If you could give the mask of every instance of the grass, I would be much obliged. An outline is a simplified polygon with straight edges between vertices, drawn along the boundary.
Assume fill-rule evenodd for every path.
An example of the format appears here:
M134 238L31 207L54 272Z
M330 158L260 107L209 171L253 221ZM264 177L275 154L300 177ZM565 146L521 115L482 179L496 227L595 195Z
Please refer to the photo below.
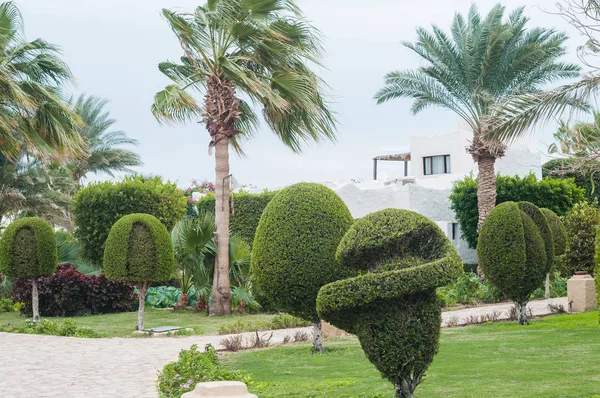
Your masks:
M187 328L194 328L194 334L217 335L222 325L242 320L246 322L266 322L271 320L274 315L263 314L241 315L236 315L221 317L209 317L204 314L191 311L184 312L168 310L146 309L144 319L146 328L162 326L177 326ZM41 317L59 323L66 319L71 319L79 326L89 327L104 337L133 337L132 332L136 329L137 321L137 311L124 313L73 317ZM14 327L24 323L29 318L14 313L0 313L0 329L10 324Z
M518 397L563 398L600 397L600 330L597 311L574 315L560 315L534 320L530 326L522 327L513 322L504 322L442 330L440 351L415 394L416 398L451 397L463 398L476 397ZM253 380L250 390L262 398L281 397L344 397L383 398L393 397L393 388L365 357L356 339L349 337L326 342L326 355L311 355L309 344L296 344L227 355L223 361L230 369L250 373Z

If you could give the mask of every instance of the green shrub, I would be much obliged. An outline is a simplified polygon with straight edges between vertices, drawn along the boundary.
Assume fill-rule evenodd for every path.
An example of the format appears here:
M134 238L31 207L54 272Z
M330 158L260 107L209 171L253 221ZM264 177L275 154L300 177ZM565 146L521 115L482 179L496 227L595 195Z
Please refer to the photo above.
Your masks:
M582 165L581 159L571 158L560 158L551 160L542 165L542 174L544 178L549 177L557 179L572 179L578 187L584 189L585 193L585 199L591 203L595 200L600 200L600 174L597 172L600 168L600 161L597 160L587 161Z
M317 316L315 301L319 289L325 284L339 279L346 271L335 259L335 252L341 238L352 224L353 219L345 203L330 189L322 185L310 183L300 183L288 187L280 191L267 206L264 211L256 232L252 256L252 272L256 286L278 309L308 320L314 320Z
M19 302L13 302L13 300L8 298L0 298L0 313L13 312L20 312L23 306L23 304Z
M275 196L279 192L275 191L264 191L266 192L256 194L243 192L231 194L232 198L232 212L230 216L230 232L243 240L252 247L256 231L262 214L267 205ZM215 208L215 199L214 194L209 194L200 199L197 204L199 212L205 211L214 214Z
M56 238L53 230L47 222L39 218L31 217L15 221L7 227L0 242L0 269L3 274L12 277L31 279L51 275L55 272L57 265L57 259Z
M554 253L554 257L552 270L561 272L560 271L565 269L565 257L567 250L567 235L565 227L562 221L558 215L549 209L544 208L540 209L548 221L552 234Z
M449 284L462 274L463 266L452 244L436 224L422 215L406 210L388 209L370 214L355 222L342 239L337 250L336 257L344 266L361 275L330 283L322 287L317 298L317 308L320 316L334 325L357 336L366 355L382 374L393 383L402 396L411 396L438 350L441 321L441 307L436 295L436 288Z
M143 316L146 290L150 282L161 282L169 280L174 270L174 253L170 235L166 228L156 217L146 214L131 214L123 217L114 224L106 241L104 257L104 271L107 279L136 282L139 294L138 323L138 330L143 330Z
M546 243L552 239L549 229L549 225L542 212L532 205L512 202L505 202L495 207L487 217L481 228L477 250L478 258L484 273L505 295L513 300L520 311L519 323L527 324L526 313L526 305L532 292L541 285L552 264L553 252L548 250Z
M73 207L74 222L77 227L76 236L82 245L84 256L98 266L102 265L105 242L114 223L125 215L139 213L149 214L154 216L162 222L168 230L172 229L176 222L185 215L187 199L174 183L163 183L159 177L147 178L137 177L128 177L119 182L107 182L93 183L82 189L75 195Z
M541 181L532 174L522 178L518 176L498 176L496 187L497 194L496 205L509 201L528 201L539 207L548 208L560 216L566 215L576 203L583 201L585 196L585 191L577 186L573 180L567 179L546 178ZM451 208L455 212L456 218L459 223L462 235L472 249L477 246L477 224L478 220L477 197L477 179L469 176L461 180L455 182L450 197Z
M482 282L478 275L471 271L464 274L451 284L437 289L438 296L442 301L442 306L447 307L451 307L459 303L466 305L477 305L481 303L496 303L505 299L497 287L490 283L487 279Z
M554 247L554 242L553 231L547 218L542 210L530 202L518 202L519 209L529 216L536 226L544 242L545 254L546 252L545 270L544 274L549 273L552 268L555 250Z
M564 219L564 225L567 233L568 247L563 275L567 277L574 275L578 271L585 271L594 276L596 265L595 254L596 236L596 232L600 223L600 212L597 207L599 203L595 202L591 205L586 202L583 202L576 205L573 209Z
M179 398L181 395L194 389L197 383L201 382L220 381L240 381L250 385L251 378L247 375L226 370L220 362L213 348L211 348L206 352L199 352L197 345L192 345L190 349L180 351L178 361L166 364L158 376L158 390L161 398Z
M220 325L219 332L220 335L229 334L237 334L245 332L250 332L274 330L301 327L310 325L310 322L304 320L286 313L282 313L275 315L270 321L246 321L242 319L239 319L234 322L227 324Z
M18 326L12 326L0 327L0 331L7 332L27 334L55 335L60 336L86 338L98 338L103 336L90 328L78 326L72 319L65 319L61 325L47 319L42 319L40 322L34 322L29 320Z

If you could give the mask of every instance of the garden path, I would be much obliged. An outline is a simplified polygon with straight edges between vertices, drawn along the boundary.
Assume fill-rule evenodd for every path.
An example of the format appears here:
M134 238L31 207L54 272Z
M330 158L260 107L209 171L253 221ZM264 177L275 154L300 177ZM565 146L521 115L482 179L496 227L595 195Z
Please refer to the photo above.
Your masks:
M219 342L226 336L194 336L174 338L135 338L83 339L64 337L0 333L0 398L59 397L63 398L78 397L102 398L113 397L125 398L134 397L156 397L155 381L157 373L166 363L176 360L179 351L197 343L201 349L208 343L220 348ZM459 324L463 323L473 315L478 316L498 311L504 314L510 310L511 304L501 304L470 308L443 313L443 323L446 324L454 316ZM549 313L547 307L548 303L560 303L567 307L566 297L561 299L542 300L529 303L535 316ZM280 343L286 335L290 335L299 330L309 332L312 328L300 328L274 331L271 343Z

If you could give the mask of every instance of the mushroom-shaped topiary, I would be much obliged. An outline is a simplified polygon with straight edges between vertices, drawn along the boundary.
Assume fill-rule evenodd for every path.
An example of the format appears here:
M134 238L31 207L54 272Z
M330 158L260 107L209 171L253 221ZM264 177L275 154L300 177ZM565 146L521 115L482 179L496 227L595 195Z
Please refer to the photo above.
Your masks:
M317 297L317 309L322 318L357 336L366 355L382 374L394 384L397 397L412 397L413 393L438 350L441 324L441 308L436 295L436 288L449 284L463 273L462 263L452 244L436 224L420 214L408 210L388 209L370 214L355 222L342 239L337 250L336 258L344 265L360 275L328 284L322 287Z
M540 209L529 203L523 202L505 202L495 207L486 219L480 231L477 249L478 258L486 277L506 295L514 301L519 317L519 323L523 325L527 324L526 306L532 292L542 284L546 275L552 267L554 254L554 246L550 226L546 218Z
M144 330L144 306L146 290L150 282L159 282L169 280L174 270L174 254L170 235L165 227L156 217L146 214L132 214L123 217L114 224L105 243L104 258L103 264L106 277L111 280L122 280L136 283L139 293L138 330Z
M567 249L568 240L565 226L559 216L551 210L546 208L540 208L541 212L545 215L550 227L553 244L553 259L552 270L559 271L564 267L565 256ZM546 298L550 298L550 272L546 274L546 279L545 294Z
M342 267L335 259L335 253L339 242L353 222L350 211L340 197L330 189L322 185L313 183L299 183L281 190L267 205L262 215L254 238L252 257L252 273L256 287L279 309L314 322L315 328L315 351L322 351L321 323L316 312L316 298L320 288L326 284L339 279L347 274L347 268Z
M37 278L52 275L57 267L57 253L55 233L51 226L43 219L32 217L15 221L7 227L0 242L0 269L3 274L13 277L32 279L32 309L34 322L39 321L38 289Z

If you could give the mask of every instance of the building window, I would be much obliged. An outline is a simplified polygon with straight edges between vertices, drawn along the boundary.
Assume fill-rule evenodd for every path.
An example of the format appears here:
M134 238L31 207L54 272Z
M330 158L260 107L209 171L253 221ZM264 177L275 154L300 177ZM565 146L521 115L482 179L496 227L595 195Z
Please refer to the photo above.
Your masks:
M459 227L458 223L452 223L452 227L451 232L452 240L458 240L459 238Z
M438 156L423 157L424 171L424 175L445 174L451 173L451 168L450 155L442 155Z

